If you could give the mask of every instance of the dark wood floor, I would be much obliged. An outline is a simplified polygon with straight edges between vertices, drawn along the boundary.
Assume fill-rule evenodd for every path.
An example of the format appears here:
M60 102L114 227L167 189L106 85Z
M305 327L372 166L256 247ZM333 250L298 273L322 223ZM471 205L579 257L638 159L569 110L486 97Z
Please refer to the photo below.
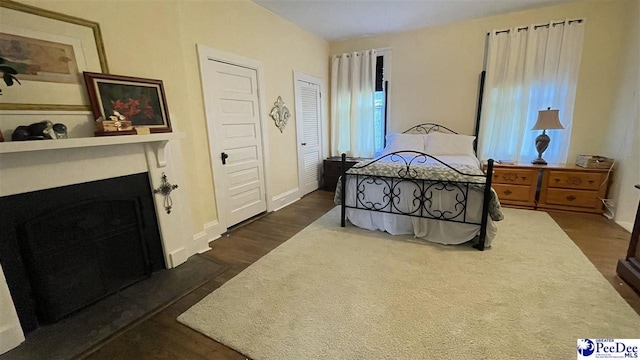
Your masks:
M157 314L123 332L94 352L83 357L89 359L245 359L246 357L177 322L175 319L183 312L257 260L317 219L333 207L333 192L317 191L306 196L298 202L231 231L228 235L211 243L212 250L202 255L228 265L228 270ZM572 214L555 212L550 214L554 219L574 241L604 276L640 314L640 296L634 292L615 275L615 267L618 259L625 256L630 235L614 223L600 216Z

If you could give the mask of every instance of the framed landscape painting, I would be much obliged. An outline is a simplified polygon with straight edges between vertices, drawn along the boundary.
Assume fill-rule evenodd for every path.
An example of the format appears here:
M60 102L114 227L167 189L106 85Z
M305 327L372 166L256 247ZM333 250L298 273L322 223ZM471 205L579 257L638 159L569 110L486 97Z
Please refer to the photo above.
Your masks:
M95 118L102 117L107 120L116 112L126 118L134 128L148 128L151 133L166 132L172 132L163 84L161 80L157 80L105 74L85 72L84 76L93 112Z
M0 10L2 14L0 25L0 55L4 65L11 67L17 72L16 77L20 83L3 89L0 105L0 110L90 110L89 101L82 77L82 71L108 72L107 63L100 30L98 23L11 1L0 0Z

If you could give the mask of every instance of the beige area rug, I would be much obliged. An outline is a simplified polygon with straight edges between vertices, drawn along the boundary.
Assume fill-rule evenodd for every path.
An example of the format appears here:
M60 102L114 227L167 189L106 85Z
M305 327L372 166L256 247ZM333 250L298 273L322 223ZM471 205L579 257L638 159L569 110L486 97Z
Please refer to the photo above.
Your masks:
M640 318L610 285L553 220L544 212L504 209L506 219L498 224L499 231L491 249L480 252L468 246L449 246L409 242L410 236L392 236L348 226L344 229L339 227L339 208L335 208L320 219L252 265L181 315L178 321L254 359L554 359L575 359L577 338L640 338Z

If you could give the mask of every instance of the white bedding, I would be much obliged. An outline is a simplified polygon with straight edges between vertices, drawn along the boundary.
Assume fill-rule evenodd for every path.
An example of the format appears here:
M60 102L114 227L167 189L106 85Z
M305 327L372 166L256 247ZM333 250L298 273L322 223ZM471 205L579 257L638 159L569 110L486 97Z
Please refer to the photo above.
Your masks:
M414 234L416 238L442 244L460 244L471 240L478 234L480 226L476 225L422 218L356 209L346 208L346 217L353 225L370 230L378 230L385 231L393 235L406 234ZM481 222L483 193L481 189L469 189L466 213L455 218L461 220L464 214L466 221ZM447 164L463 164L480 168L480 161L474 156L450 155L437 157ZM368 201L386 203L382 189L386 185L376 185L368 184L365 188L365 196ZM445 208L449 208L455 204L455 192L436 192L433 201L441 205ZM398 208L404 211L412 207L413 191L410 184L401 184L401 194L408 194L407 196L403 196ZM348 206L355 206L355 197L353 193L356 179L350 176L347 182L346 202ZM487 227L487 234L485 242L486 247L490 246L497 232L497 227L489 216ZM429 159L428 164L437 163L437 160Z

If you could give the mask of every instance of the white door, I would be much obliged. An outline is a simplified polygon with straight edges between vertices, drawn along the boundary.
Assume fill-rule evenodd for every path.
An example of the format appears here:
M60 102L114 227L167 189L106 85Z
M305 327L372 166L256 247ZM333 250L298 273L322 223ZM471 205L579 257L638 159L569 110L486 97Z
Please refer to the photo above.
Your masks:
M207 69L203 69L205 85L205 98L210 138L214 143L210 145L217 200L221 205L222 216L225 226L229 227L265 211L266 206L265 182L261 134L260 111L256 70L212 60L206 62Z
M321 96L320 79L315 78L304 74L295 73L295 92L296 122L298 146L298 161L299 183L300 196L302 196L319 188L321 177L322 156L321 123L322 125L321 108Z

